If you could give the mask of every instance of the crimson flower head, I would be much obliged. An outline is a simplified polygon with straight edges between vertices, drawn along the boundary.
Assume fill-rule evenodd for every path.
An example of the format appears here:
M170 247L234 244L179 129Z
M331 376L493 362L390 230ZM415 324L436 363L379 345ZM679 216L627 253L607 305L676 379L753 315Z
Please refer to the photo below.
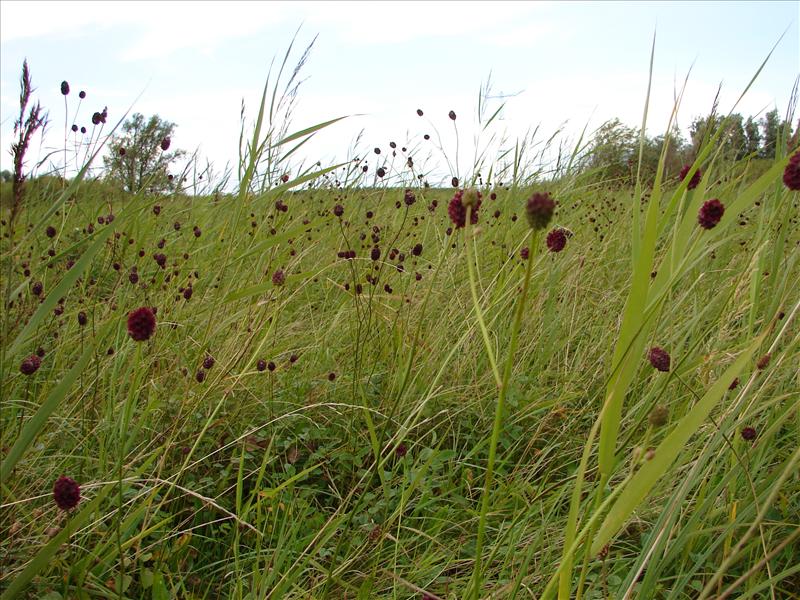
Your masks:
M648 359L652 366L659 371L664 372L668 372L670 367L670 356L666 351L659 347L652 347L648 353Z
M800 191L800 149L793 154L784 170L783 177L783 181L787 188L794 191Z
M549 192L543 193L535 192L528 200L526 206L526 215L531 228L540 230L546 228L552 218L555 208L555 202L551 197Z
M709 230L716 226L720 221L724 213L725 207L718 199L712 199L705 202L700 209L698 215L698 223L705 229Z
M59 508L66 511L74 508L80 502L80 487L77 482L70 478L63 475L56 480L53 489L53 497L55 502Z
M741 435L744 440L748 441L752 441L757 435L756 430L752 427L748 426L741 429Z
M687 185L687 189L691 190L695 189L700 182L702 178L702 171L698 168L693 175L689 181ZM684 165L680 172L680 178L682 182L686 177L691 168L691 165Z
M567 241L567 237L565 231L559 227L550 231L547 236L546 241L548 249L552 252L557 253L563 250Z
M285 282L285 274L283 270L278 269L273 273L272 277L272 281L273 285L278 286L282 286Z
M62 81L60 88L61 94L65 96L68 95L70 91L70 87L68 82L66 81Z
M36 372L40 368L41 364L41 360L39 356L35 354L33 354L22 361L20 368L20 372L25 375L29 376Z
M471 214L470 221L472 225L477 224L478 220L478 214L481 204L481 194L475 190L457 190L450 202L448 208L448 213L451 220L457 228L465 228L466 222L467 206L471 206Z
M127 327L130 337L136 341L146 341L154 334L156 327L156 318L151 308L147 307L141 307L129 313L127 323Z
M162 151L166 151L169 149L171 142L170 136L166 136L168 137L163 138L160 144L160 149L161 147Z

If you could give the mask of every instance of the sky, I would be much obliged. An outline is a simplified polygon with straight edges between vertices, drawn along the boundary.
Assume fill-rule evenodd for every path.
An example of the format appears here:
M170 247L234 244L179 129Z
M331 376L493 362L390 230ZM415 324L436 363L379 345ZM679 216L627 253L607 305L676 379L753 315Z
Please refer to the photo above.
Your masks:
M243 102L246 128L249 133L272 62L279 64L294 38L289 72L309 44L314 43L299 76L300 83L288 131L296 131L342 115L348 118L322 130L295 154L294 166L367 157L371 175L388 157L390 140L413 154L417 169L435 179L469 175L477 152L492 157L533 131L539 144L560 130L555 143L573 144L586 125L589 131L615 116L632 127L641 123L647 90L651 46L655 32L655 53L647 128L652 136L665 131L676 95L689 75L677 122L685 133L693 117L708 113L720 84L720 111L729 112L773 47L778 44L762 72L735 110L744 115L760 115L775 107L784 115L800 68L800 2L175 2L24 2L0 1L0 168L10 170L14 120L18 117L19 78L23 61L27 58L37 98L49 112L50 124L44 136L31 145L29 167L53 149L61 148L40 169L63 165L64 124L90 128L92 112L108 107L108 129L128 111L156 115L178 124L172 145L198 154L203 164L210 160L218 173L237 164ZM488 80L492 83L479 121L478 98ZM66 109L59 87L67 79L72 89ZM484 128L486 118L503 104L497 119ZM78 106L77 91L86 90L87 98ZM454 124L447 116L451 109L458 116ZM70 148L80 140L69 137Z

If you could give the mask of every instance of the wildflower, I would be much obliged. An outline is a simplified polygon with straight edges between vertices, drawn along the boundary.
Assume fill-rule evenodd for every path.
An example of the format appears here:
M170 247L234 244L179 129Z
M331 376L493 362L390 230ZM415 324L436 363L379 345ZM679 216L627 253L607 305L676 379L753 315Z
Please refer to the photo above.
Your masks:
M56 480L53 489L53 497L55 502L59 508L66 511L72 509L77 506L80 500L80 488L77 482L70 478L63 475Z
M668 372L670 367L670 356L666 351L659 347L652 347L648 353L648 360L654 368L662 372Z
M139 279L138 272L134 270L131 270L128 277L131 284L135 284L138 283Z
M404 193L404 202L406 206L410 206L414 204L416 200L416 197L413 191L409 189L406 189Z
M285 282L285 274L283 270L277 269L272 276L272 281L273 285L278 286L282 286Z
M87 323L87 316L85 312L81 311L78 314L77 319L80 326L85 326Z
M693 175L689 181L687 185L687 189L691 190L695 189L700 182L702 177L702 171L698 168ZM691 169L691 165L684 165L681 170L679 176L682 182L686 177L690 169Z
M783 181L788 189L796 191L800 190L800 149L793 154L784 170L783 177Z
M720 221L724 213L725 207L718 199L712 199L705 202L700 209L698 215L698 223L705 229L709 230L716 226Z
M48 226L46 229L45 234L46 232L47 237L51 238L55 237L56 233L56 229L52 226Z
M42 295L41 294L43 290L43 285L41 282L37 281L32 284L32 293L36 296Z
M649 421L652 426L656 428L664 426L666 423L668 418L669 412L667 408L663 406L657 406L649 413Z
M167 137L163 138L160 144L160 146L161 150L166 152L169 148L171 143L171 139L168 135Z
M149 307L141 307L129 313L127 321L127 327L130 337L136 341L146 341L154 334L156 327L156 319L153 310Z
M748 426L741 429L741 435L744 440L748 441L752 441L756 437L757 433L753 427Z
M522 247L520 251L520 255L521 259L526 260L529 258L529 248L527 247Z
M162 269L164 269L166 265L167 258L165 254L161 253L154 253L153 258Z
M557 228L549 232L546 239L547 246L551 252L557 253L563 250L566 244L567 237L563 229Z
M154 205L152 210L153 210L154 215L158 216L160 214L161 210L161 206L159 205Z
M94 112L91 119L93 125L99 125L102 119L102 116L100 112Z
M379 167L376 171L377 176L383 178L386 174L386 172L384 168L383 167Z
M81 100L86 98L86 92L82 90L79 93L79 97Z
M276 368L276 364L272 361L270 361L267 365L267 367L270 372L274 372Z
M456 120L456 113L452 110L450 110L448 114L449 118L454 121Z
M202 383L205 379L205 375L206 377L205 371L202 369L198 369L198 370L195 377L197 382Z
M526 206L526 215L531 228L540 230L546 228L552 218L555 207L555 202L550 196L549 192L543 193L535 192L528 200Z
M70 90L70 87L67 81L62 81L60 88L61 94L65 96L69 94Z
M411 252L412 256L419 256L422 254L423 248L422 244L418 242L413 248Z
M450 201L448 208L448 213L453 224L458 228L463 228L466 223L466 219L467 205L472 207L470 221L472 225L477 224L478 220L478 214L481 204L481 194L474 190L465 191L463 190L458 190Z
M765 369L769 364L771 357L771 353L767 353L757 360L756 366L760 370Z
M261 372L265 370L267 366L266 361L262 359L260 359L257 363L257 369L260 373Z
M372 260L375 261L379 260L381 254L380 249L376 246L372 248L371 253L370 255Z
M212 368L215 363L215 359L210 355L208 355L204 358L203 363L203 367L208 370Z
M416 114L417 112L417 115L421 117L422 115L423 117L423 111L421 109L417 109Z
M281 180L283 183L287 183L289 180L289 175L287 174L283 174L281 178Z
M22 361L20 368L20 372L25 375L29 376L36 372L40 368L41 364L41 360L39 356L35 354L33 354Z
M407 447L405 443L400 443L395 450L395 455L399 458L400 458L404 457L407 453Z
M342 216L344 211L344 207L338 204L334 206L333 211L334 215L338 217Z
M334 372L330 372L328 376L328 380L332 382L336 379L336 373Z

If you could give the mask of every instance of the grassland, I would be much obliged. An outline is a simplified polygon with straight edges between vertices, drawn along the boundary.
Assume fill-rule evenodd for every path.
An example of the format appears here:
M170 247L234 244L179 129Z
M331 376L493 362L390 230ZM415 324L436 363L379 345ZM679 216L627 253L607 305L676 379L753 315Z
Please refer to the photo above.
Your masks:
M236 194L209 196L120 194L78 179L32 190L14 228L2 238L3 273L1 590L4 598L539 598L792 598L800 587L800 433L798 196L781 182L787 156L753 170L719 159L709 138L695 164L704 173L697 188L687 191L688 178L630 190L569 174L543 183L485 184L477 225L454 229L447 212L453 189L335 186L335 176L292 180L254 193L246 180ZM528 226L526 200L545 190L558 202L552 222L540 233ZM145 342L131 339L127 315L139 307L155 307L157 329ZM52 484L64 474L80 484L81 501L69 511L56 507ZM723 201L725 216L710 230L698 226L698 210L709 197ZM571 231L563 251L549 252L544 235L555 226ZM663 348L672 358L666 372L647 361L650 347ZM29 376L21 372L22 361L39 352L42 365Z

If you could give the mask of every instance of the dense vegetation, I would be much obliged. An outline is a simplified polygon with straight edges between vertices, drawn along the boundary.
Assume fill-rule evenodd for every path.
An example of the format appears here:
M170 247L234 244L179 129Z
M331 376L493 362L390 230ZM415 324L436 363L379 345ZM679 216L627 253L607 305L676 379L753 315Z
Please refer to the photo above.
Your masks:
M2 514L0 548L2 598L512 598L517 597L788 598L800 588L800 413L798 162L795 142L781 132L773 157L725 153L725 127L707 128L682 176L663 177L669 149L662 145L652 176L621 182L580 165L546 180L520 173L504 182L474 176L456 190L426 188L413 171L371 188L351 184L354 164L311 170L263 183L264 153L291 138L258 121L244 149L236 192L201 195L126 193L102 182L54 177L31 181L12 223L15 193L4 194L2 253Z

